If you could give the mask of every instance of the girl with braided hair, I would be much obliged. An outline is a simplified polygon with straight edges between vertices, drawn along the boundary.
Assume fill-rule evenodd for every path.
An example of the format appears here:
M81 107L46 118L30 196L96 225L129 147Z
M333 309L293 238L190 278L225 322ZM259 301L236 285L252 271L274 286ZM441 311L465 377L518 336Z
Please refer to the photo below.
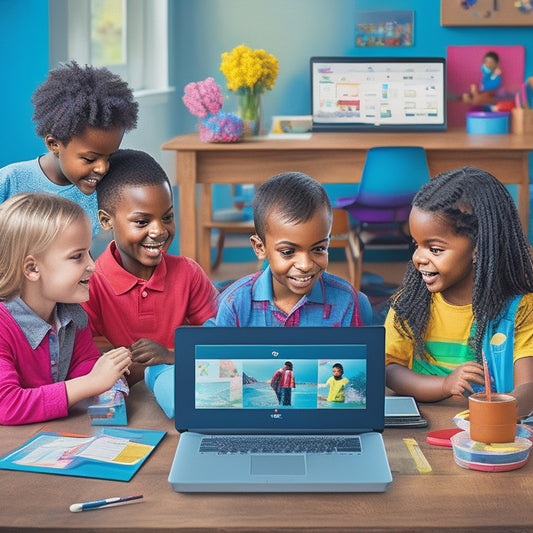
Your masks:
M517 414L522 417L533 411L533 264L529 245L523 232L515 205L508 191L495 177L483 170L469 166L440 174L423 186L414 198L409 225L415 248L402 284L391 300L391 307L386 320L386 385L399 394L411 395L421 401L437 401L453 395L469 394L483 389L483 355L487 358L492 390L513 394L517 400Z

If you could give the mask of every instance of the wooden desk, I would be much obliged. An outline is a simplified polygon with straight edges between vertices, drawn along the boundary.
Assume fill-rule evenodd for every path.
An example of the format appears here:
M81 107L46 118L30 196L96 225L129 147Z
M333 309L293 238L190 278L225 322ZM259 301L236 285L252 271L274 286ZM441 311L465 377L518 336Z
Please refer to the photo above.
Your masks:
M197 134L188 134L175 137L162 145L163 150L176 150L176 176L180 194L179 202L180 216L180 254L196 259L208 274L210 267L210 234L213 226L211 212L211 184L261 183L278 173L286 171L301 171L324 183L359 183L368 148L379 146L421 146L425 148L431 175L466 165L478 166L490 172L505 184L518 184L519 210L523 227L527 232L529 213L528 151L533 150L533 134L521 135L470 135L463 129L449 129L445 132L407 133L314 133L310 140L272 140L261 138L234 144L201 143ZM201 184L199 213L196 208L196 184ZM395 179L392 175L383 179Z
M179 437L171 420L166 419L143 382L134 387L128 400L129 426L133 428L163 429L169 432L129 483L54 475L0 470L0 530L12 532L17 529L30 530L97 532L176 531L180 530L240 532L261 531L351 532L356 531L502 531L533 530L531 504L533 493L533 464L531 460L520 470L501 473L485 473L462 469L454 463L451 449L431 446L425 443L426 431L453 427L452 416L464 408L464 402L452 400L438 404L421 404L421 410L431 424L427 429L385 429L384 439L394 480L386 493L318 494L177 494L166 481ZM98 429L90 426L85 410L76 409L69 418L48 423L14 427L0 427L0 455L4 455L43 429L87 433ZM70 504L109 497L139 494L144 494L144 503L73 514L68 509ZM403 441L403 437L415 437L434 470L429 474L419 474Z

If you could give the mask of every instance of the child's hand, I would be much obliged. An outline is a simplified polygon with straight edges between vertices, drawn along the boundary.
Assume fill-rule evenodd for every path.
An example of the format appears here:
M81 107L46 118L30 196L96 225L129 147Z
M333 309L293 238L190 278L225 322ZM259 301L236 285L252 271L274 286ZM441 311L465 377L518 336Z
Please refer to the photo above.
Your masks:
M484 383L483 367L479 363L473 362L468 362L460 365L449 375L444 380L442 387L443 392L446 396L453 395L462 395L466 390L473 394L471 382L482 384Z
M119 347L103 354L96 362L90 373L90 377L101 387L102 391L110 389L120 377L129 372L128 368L132 362L131 353L126 347Z
M168 349L162 345L148 339L144 338L135 342L130 348L132 356L132 361L135 363L151 366L161 364L174 364L174 352Z

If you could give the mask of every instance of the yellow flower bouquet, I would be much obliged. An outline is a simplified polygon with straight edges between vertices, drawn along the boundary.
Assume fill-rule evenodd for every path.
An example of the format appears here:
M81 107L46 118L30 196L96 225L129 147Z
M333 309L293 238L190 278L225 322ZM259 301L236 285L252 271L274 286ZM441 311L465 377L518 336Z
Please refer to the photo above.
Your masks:
M261 49L254 50L244 45L239 45L232 50L221 55L222 62L220 68L227 81L227 88L239 95L239 108L238 113L245 123L249 123L254 134L260 134L260 95L266 91L272 89L279 71L279 62L274 56Z

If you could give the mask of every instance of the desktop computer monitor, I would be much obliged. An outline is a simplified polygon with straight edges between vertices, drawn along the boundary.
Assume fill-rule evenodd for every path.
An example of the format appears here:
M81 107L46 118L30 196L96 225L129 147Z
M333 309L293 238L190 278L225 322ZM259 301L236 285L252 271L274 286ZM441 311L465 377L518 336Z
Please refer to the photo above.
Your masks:
M312 57L310 61L311 73L311 96L313 131L391 131L446 130L446 97L445 58L399 57Z

